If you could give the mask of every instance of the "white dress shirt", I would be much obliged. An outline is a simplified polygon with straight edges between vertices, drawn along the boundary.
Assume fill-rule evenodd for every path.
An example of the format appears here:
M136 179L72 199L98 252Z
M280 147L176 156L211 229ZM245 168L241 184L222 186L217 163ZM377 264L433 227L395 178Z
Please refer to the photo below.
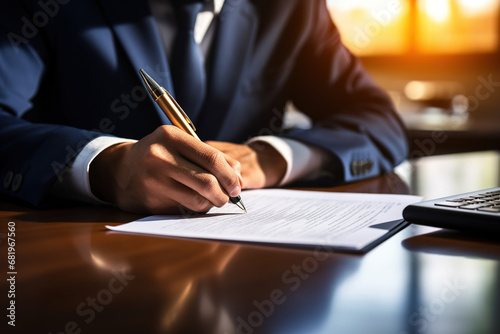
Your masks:
M85 146L62 176L63 181L55 183L51 190L52 195L92 203L105 203L94 196L90 188L89 175L90 164L97 155L110 146L124 142L137 142L131 139L103 136L94 139ZM286 172L279 185L282 185L301 179L311 179L318 175L326 160L325 153L320 149L294 140L273 136L261 136L250 139L246 144L257 141L266 142L277 150L283 157L287 164ZM172 5L170 1L160 0L149 0L153 15L157 24L167 57L170 59L177 29ZM201 47L203 55L207 55L212 41L216 20L213 19L220 13L225 0L214 0L213 5L209 3L205 6L205 10L198 14L195 26L194 36L196 41Z

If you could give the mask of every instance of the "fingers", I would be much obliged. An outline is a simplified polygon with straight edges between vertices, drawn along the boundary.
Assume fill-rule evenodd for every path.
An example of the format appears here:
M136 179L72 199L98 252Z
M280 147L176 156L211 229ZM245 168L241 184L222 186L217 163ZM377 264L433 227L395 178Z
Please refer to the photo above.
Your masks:
M95 158L90 170L91 187L100 198L116 204L125 211L157 214L178 212L180 206L199 212L206 212L214 205L220 207L228 202L229 196L234 197L239 195L243 182L239 173L241 166L237 160L185 133L173 126L162 126L136 143L119 144L104 150Z
M197 192L181 183L173 181L164 187L165 195L168 194L167 198L161 198L164 196L155 196L155 200L149 204L148 211L154 213L156 211L159 213L164 213L166 207L172 207L171 213L184 213L184 207L192 211L201 213L206 212L214 205L210 200L204 197ZM226 204L225 202L220 205Z
M196 151L190 150L183 151L182 154L186 159L191 161L205 169L210 173L215 176L220 185L229 196L234 197L239 195L241 191L241 187L240 180L237 173L235 171L227 162L223 154L219 151L209 147L203 147Z
M194 176L194 180L199 179L193 184L187 184L182 181L180 181L188 186L192 185L194 190L199 191L202 196L208 195L211 192L215 191L219 186L228 195L232 197L238 196L241 191L241 178L236 171L239 167L239 163L232 159L226 160L226 156L218 150L188 135L176 128L167 127L165 130L166 139L176 143L176 149L180 156L193 164L187 167L194 172L189 176ZM208 176L210 174L215 176L215 180ZM209 173L205 174L203 170Z
M207 141L206 144L222 152L225 160L236 173L237 173L239 180L241 188L245 187L243 179L241 175L242 171L242 164L239 160L240 156L239 152L235 152L235 148L240 149L243 145L234 144L225 142ZM234 158L231 156L234 155Z
M223 154L224 158L226 161L230 166L236 173L238 177L240 186L243 190L244 184L243 179L241 175L241 163L237 160L232 158L228 155L224 153Z
M229 201L228 195L222 187L215 175L210 173L204 169L186 160L181 164L174 166L170 166L170 177L187 188L193 191L199 196L203 197L217 207L220 207ZM181 203L190 209L197 211L199 211L192 206L201 200L197 200L193 203Z
M119 208L123 210L137 213L160 214L175 214L184 213L186 208L195 212L206 212L214 205L210 201L199 194L195 191L172 179L165 180L165 182L159 182L155 179L142 177L132 181L130 189L134 190L129 192L130 196L120 196L117 204Z
M140 196L134 196L139 204L135 211L145 211L153 213L170 212L171 207L177 209L181 206L197 212L206 212L213 206L219 207L225 205L231 196L239 195L242 185L242 180L238 172L240 168L239 163L216 149L196 139L173 126L161 126L155 131L138 142L128 160L130 165L127 169L127 173L132 173L136 170L135 183L129 177L130 189ZM135 205L130 201L126 202L129 207Z

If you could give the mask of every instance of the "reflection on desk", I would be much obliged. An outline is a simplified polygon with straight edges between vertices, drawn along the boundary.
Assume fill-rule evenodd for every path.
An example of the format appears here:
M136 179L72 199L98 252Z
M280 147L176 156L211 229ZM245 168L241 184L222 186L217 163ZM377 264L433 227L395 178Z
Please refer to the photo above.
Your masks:
M9 327L9 332L22 333L271 333L430 333L476 334L500 332L500 254L497 242L475 236L443 232L428 227L410 226L363 256L334 252L320 247L313 249L180 239L154 236L125 234L106 231L105 225L131 221L140 217L108 208L91 207L87 206L39 211L5 201L0 204L2 254L7 255L6 240L7 222L15 222L16 235L15 328ZM496 152L466 155L426 158L411 163L408 173L386 175L359 183L321 190L354 192L411 193L428 197L436 192L429 183L423 181L428 173L437 173L455 163L458 172L448 177L456 182L452 187L440 191L468 191L471 186L491 182L485 186L498 186L498 178L478 181L477 170L484 167L471 162L498 161ZM4 296L1 303L6 313L9 284L4 278L0 284ZM443 176L443 188L448 186L447 176ZM492 167L499 176L499 163ZM462 169L465 160L469 168Z

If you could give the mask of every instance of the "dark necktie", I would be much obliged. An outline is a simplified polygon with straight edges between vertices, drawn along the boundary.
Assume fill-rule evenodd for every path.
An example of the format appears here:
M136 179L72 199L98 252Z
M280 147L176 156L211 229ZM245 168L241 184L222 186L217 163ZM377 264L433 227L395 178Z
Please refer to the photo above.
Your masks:
M197 114L203 102L205 96L206 84L205 72L201 50L194 38L194 28L197 16L203 7L203 1L177 0L174 3L178 28L176 39L174 44L173 57L173 67L172 72L176 99L187 114L193 117Z

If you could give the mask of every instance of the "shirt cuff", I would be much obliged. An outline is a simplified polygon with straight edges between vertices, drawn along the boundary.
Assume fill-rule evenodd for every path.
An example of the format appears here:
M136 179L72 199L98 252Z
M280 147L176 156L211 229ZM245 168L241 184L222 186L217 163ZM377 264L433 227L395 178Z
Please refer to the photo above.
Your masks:
M85 145L62 176L62 182L56 182L51 189L50 193L55 196L95 204L109 204L97 198L91 191L89 176L89 172L90 164L97 155L107 148L113 145L126 142L136 142L136 140L127 139L108 136L102 136L94 139Z
M299 180L313 179L321 174L323 165L327 159L326 154L319 148L305 144L301 142L291 139L274 136L259 136L250 139L245 143L248 144L255 142L264 142L272 146L277 151L278 151L285 160L287 164L287 168L285 174L279 184L281 186Z

